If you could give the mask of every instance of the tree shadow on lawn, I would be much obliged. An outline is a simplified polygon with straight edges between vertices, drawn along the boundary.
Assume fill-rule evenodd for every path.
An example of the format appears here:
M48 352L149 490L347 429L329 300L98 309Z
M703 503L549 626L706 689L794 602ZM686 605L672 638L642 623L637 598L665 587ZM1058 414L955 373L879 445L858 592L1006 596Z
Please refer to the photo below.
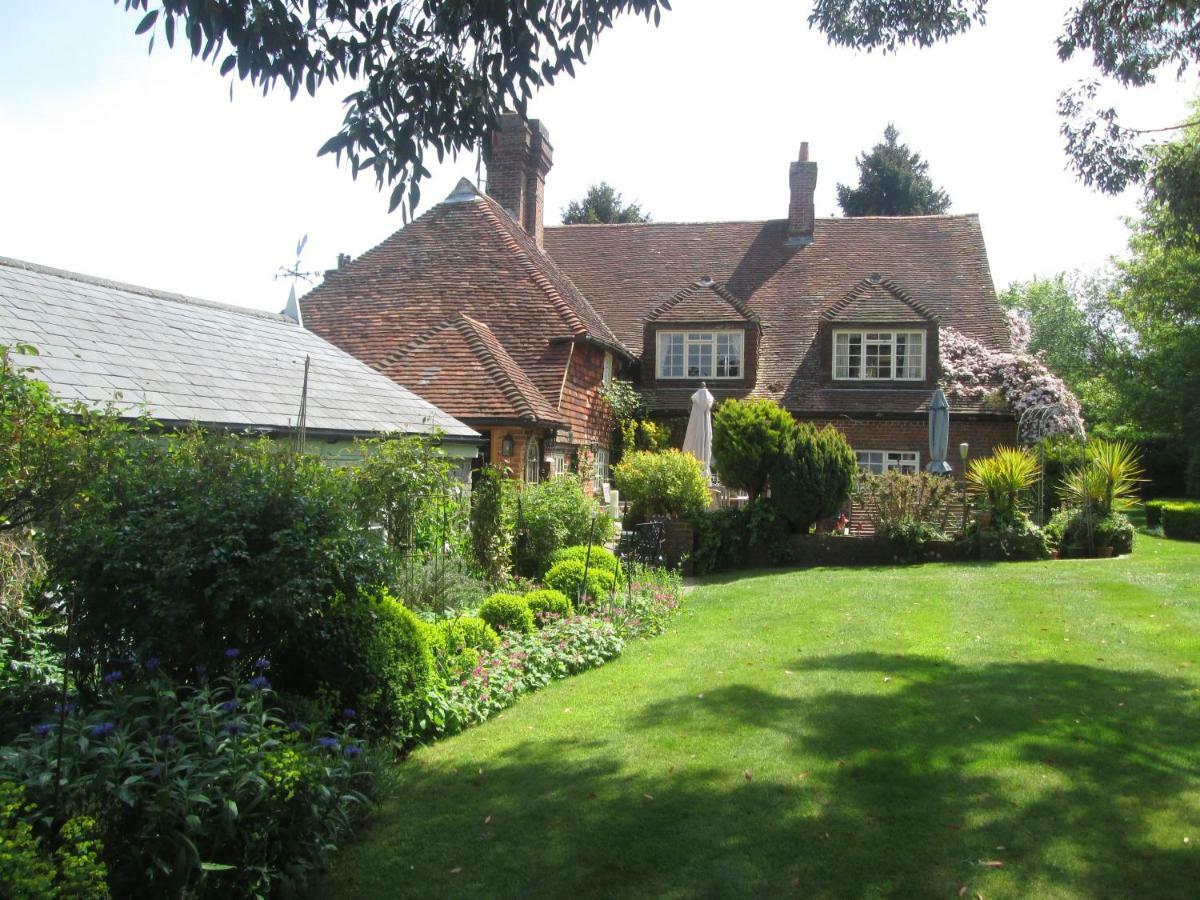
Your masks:
M925 657L856 654L796 661L793 673L848 672L846 688L806 697L787 696L740 684L650 704L632 713L628 728L644 734L634 747L637 769L625 764L630 734L552 741L528 740L494 756L483 746L405 764L398 799L348 853L323 895L370 896L731 897L755 895L821 897L955 897L963 884L988 896L1084 896L1194 897L1200 880L1197 688L1184 680L1051 662L994 664L965 667ZM703 744L718 737L737 746L738 757L715 767ZM1164 815L1171 825L1169 843L1159 831Z

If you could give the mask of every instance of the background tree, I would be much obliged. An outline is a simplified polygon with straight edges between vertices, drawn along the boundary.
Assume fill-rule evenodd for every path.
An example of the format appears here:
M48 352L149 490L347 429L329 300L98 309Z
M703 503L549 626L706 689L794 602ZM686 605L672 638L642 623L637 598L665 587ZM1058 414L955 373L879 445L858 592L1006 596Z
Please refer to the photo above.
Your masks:
M220 75L247 81L267 93L282 84L293 98L302 90L312 95L326 82L353 81L356 89L345 98L346 112L341 129L318 152L348 158L352 176L370 170L381 188L392 184L391 210L407 199L407 213L417 208L420 181L429 174L423 163L428 147L439 157L474 148L506 107L525 115L527 101L536 89L584 62L599 34L611 26L616 15L634 11L657 23L668 0L531 0L521 3L499 3L488 0L274 0L113 0L142 14L135 33L150 34L151 50L159 32L171 47L179 35L194 56L219 66Z
M1133 419L1126 395L1134 377L1133 336L1116 305L1116 287L1113 276L1104 274L1068 276L1060 274L1053 277L1014 283L999 295L1000 302L1028 323L1031 335L1028 350L1041 356L1050 369L1062 378L1079 400L1089 428L1093 433L1108 437L1141 437L1146 431Z
M906 145L898 142L899 132L890 122L885 129L883 141L858 158L859 182L857 188L842 184L837 185L838 202L846 216L940 214L950 206L950 197L943 191L935 188L928 174L928 163Z
M643 212L639 203L623 203L621 194L605 181L590 186L584 199L580 201L571 201L562 213L562 221L564 225L588 224L600 224L643 223L651 221L649 214Z
M1089 51L1098 73L1125 88L1152 84L1165 70L1181 75L1189 66L1200 62L1200 3L1195 0L1080 0L1068 16L1056 46L1059 58L1065 61ZM1161 197L1168 191L1183 202L1196 194L1186 189L1200 181L1200 151L1167 161L1156 151L1152 135L1182 128L1189 124L1165 123L1160 128L1132 129L1121 125L1115 107L1096 107L1100 82L1091 79L1060 95L1061 130L1072 166L1084 182L1108 193L1118 193L1131 184L1149 179ZM905 45L927 47L985 23L989 0L942 0L936 3L898 3L893 0L814 0L809 24L824 33L831 43L867 51L878 49L888 54ZM1200 222L1200 201L1180 203L1176 212L1190 214L1193 225Z

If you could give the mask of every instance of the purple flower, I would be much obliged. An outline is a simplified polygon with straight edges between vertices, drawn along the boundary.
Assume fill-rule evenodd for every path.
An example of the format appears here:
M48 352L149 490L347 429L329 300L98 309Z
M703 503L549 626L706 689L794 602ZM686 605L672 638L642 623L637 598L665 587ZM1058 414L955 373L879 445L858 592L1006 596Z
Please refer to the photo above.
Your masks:
M237 648L230 648L225 651L225 657L232 660L238 658L240 654L240 650Z
M207 667L203 664L198 664L194 666L194 670L197 675L204 677L207 673Z
M260 671L268 669L271 664L270 660L263 658L258 658L254 664L254 668Z
M341 711L342 716L346 719L355 719L357 715L355 710L351 708L346 708Z
M71 714L76 708L75 704L71 702L68 702L64 704L60 703L55 705L54 710L55 714Z
M90 726L89 733L95 737L103 737L112 733L115 729L115 722L107 721L96 725Z
M237 709L239 704L236 699L231 699L220 704L219 709L225 713L232 713Z
M240 735L243 731L243 728L240 724L231 722L232 723L227 723L221 728L224 732L234 736Z
M40 737L44 737L52 733L57 726L53 723L44 723L33 726L32 733Z
M159 778L162 774L162 770L159 765L155 765L148 770L146 774L148 778L155 779Z
M154 656L150 657L144 662L143 667L147 672L155 672L160 666L160 661L158 657Z
M112 685L122 680L124 674L119 670L114 670L103 677L103 682L108 685Z
M300 720L294 720L287 724L288 729L294 732L299 732L303 730L305 726Z
M326 749L337 750L340 745L336 739L331 737L322 737L317 740L317 746Z
M160 747L167 748L175 747L176 739L171 733L163 733L158 736L157 742Z
M357 745L347 745L343 751L345 756L350 757L356 757L362 754L362 748Z
M264 675L258 675L249 680L248 684L252 689L259 690L265 689L270 687L270 682Z

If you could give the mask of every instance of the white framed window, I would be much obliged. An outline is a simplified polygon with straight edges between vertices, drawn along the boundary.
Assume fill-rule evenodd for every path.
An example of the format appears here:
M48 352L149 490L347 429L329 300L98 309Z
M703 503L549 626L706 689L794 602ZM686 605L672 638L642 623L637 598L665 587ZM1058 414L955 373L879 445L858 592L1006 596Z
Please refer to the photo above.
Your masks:
M567 473L567 456L565 450L552 450L548 457L550 465L550 473L553 478L561 477Z
M609 481L610 475L609 468L610 464L609 450L605 448L598 448L595 453L594 464L594 482L593 486L595 494L601 494L603 490L603 485Z
M925 376L925 333L921 331L864 331L839 329L834 331L833 374L834 380L923 380Z
M898 470L906 474L917 474L920 470L920 454L916 451L855 450L860 470L872 474L881 475L888 471Z
M602 384L607 385L612 381L613 375L613 356L611 352L606 351L604 355L602 375Z
M657 341L657 377L662 379L689 378L733 379L742 377L744 372L743 351L743 331L659 331Z
M525 482L529 484L534 484L540 482L541 457L539 446L539 442L536 438L530 437L526 445L525 464Z

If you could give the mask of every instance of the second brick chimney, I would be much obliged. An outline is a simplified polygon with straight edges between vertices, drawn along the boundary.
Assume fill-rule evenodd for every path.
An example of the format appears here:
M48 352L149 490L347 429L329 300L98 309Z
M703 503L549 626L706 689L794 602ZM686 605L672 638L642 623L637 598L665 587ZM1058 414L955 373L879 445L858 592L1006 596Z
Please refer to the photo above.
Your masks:
M487 193L503 206L541 248L543 244L544 186L546 176L552 164L552 150L547 131L538 120L525 121L516 113L505 113L500 118L498 126L484 143L484 159L487 166Z
M809 148L807 142L802 142L798 160L791 163L789 172L790 196L787 245L794 247L805 246L813 242L815 219L815 202L814 198L817 178L817 163L809 160Z

